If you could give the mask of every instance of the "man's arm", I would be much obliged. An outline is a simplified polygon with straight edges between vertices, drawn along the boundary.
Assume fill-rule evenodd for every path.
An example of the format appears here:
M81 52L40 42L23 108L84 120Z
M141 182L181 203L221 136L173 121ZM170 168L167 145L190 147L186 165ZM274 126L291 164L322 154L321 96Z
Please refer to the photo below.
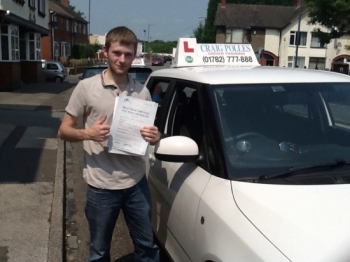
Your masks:
M65 141L72 142L77 142L85 140L93 140L97 142L102 142L108 139L110 132L110 126L103 124L108 116L103 116L100 120L96 121L94 125L87 129L76 129L76 125L78 118L67 113L65 113L61 124L58 133L58 137Z

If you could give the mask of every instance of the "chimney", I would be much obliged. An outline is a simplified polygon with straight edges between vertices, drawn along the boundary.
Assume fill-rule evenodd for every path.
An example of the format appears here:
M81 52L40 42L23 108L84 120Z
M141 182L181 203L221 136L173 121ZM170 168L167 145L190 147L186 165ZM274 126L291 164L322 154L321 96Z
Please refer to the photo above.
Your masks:
M69 8L70 2L69 0L60 0L60 3L64 6L68 8Z
M226 0L221 0L221 7L224 8L226 7Z

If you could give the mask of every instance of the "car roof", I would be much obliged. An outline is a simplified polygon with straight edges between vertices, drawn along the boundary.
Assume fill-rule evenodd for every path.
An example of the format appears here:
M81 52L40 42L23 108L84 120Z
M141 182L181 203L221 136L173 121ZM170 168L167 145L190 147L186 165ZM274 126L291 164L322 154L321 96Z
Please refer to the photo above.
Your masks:
M220 66L203 66L199 67L172 68L159 70L153 72L150 76L163 77L167 77L191 81L207 84L241 84L264 83L304 83L339 82L350 82L350 78L349 76L332 72L320 70L273 67L260 67L262 66L240 68Z

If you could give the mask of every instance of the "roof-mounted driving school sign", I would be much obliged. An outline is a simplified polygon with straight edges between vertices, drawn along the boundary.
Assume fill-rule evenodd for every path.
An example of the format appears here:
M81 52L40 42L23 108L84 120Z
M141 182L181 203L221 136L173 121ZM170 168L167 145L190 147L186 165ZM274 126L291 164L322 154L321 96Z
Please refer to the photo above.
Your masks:
M203 43L197 44L196 38L180 38L177 46L174 58L172 67L182 67L205 66L223 66L246 67L260 66L256 58L256 56L251 45L249 44L207 44Z

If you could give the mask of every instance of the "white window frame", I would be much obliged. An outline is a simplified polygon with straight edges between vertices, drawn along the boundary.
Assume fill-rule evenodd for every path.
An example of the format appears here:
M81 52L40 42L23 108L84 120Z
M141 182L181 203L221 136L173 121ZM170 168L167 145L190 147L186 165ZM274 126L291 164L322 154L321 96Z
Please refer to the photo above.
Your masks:
M297 39L297 31L290 31L290 38L289 45L292 46L296 46L297 42L296 43ZM306 48L307 40L307 32L300 31L300 42L299 46L305 46Z
M67 43L67 56L71 56L71 44L69 43Z
M70 31L70 22L68 18L66 21L66 30L69 31Z
M67 56L67 43L65 42L61 42L61 51L60 56L63 57Z
M325 48L326 46L326 45L325 43L322 47L321 45L320 40L319 38L315 36L315 33L311 33L311 40L310 47L313 48Z
M54 61L58 61L59 55L59 43L58 41L54 41Z
M300 68L304 68L305 64L305 57L299 56L298 57L297 64L299 69ZM292 68L294 67L295 57L296 56L288 56L288 63L287 67Z
M41 59L41 35L38 33L30 32L26 34L26 43L27 57L26 55L27 60L32 61L40 61ZM31 50L32 52L34 56L32 58L31 55ZM30 36L33 35L33 39L30 39ZM31 43L33 43L33 44L31 47ZM29 49L33 48L33 50L32 50Z
M38 11L39 13L46 14L45 5L45 0L38 0Z
M35 0L28 0L28 6L31 8L35 9Z
M20 61L20 56L19 35L19 27L15 25L2 25L2 27L7 27L7 33L3 33L0 26L0 33L1 39L5 36L6 36L8 49L7 48L8 59L4 60L3 59L3 47L2 49L3 44L1 40L0 43L1 50L0 55L0 61Z
M240 28L232 28L230 29L226 29L226 35L225 42L228 43L248 43L247 38L246 31ZM237 34L241 34L240 41L233 41L234 39L234 35Z

